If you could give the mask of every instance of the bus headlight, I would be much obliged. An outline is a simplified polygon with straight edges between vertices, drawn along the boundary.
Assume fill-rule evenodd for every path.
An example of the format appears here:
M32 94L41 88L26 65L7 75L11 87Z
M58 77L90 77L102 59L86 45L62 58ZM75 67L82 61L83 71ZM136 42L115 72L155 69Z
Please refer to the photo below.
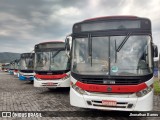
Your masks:
M150 86L136 93L137 98L138 97L142 97L149 93L151 90L152 92L153 86L154 85L150 85Z
M75 91L82 95L87 95L87 94L84 90L72 83L71 86Z

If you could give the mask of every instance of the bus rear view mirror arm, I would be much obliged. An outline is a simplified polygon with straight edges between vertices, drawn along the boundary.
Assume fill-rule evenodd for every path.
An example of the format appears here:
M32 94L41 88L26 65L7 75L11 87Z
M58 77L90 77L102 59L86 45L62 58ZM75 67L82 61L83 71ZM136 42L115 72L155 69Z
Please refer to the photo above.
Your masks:
M158 49L157 45L153 45L153 49L154 57L158 57Z
M72 35L68 35L65 40L65 48L66 50L70 50L71 46L70 48L70 38L68 38Z

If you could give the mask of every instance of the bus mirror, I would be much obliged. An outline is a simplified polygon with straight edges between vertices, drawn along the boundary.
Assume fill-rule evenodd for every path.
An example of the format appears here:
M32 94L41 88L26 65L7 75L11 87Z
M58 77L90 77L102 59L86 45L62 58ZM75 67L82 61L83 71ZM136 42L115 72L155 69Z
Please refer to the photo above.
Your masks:
M157 45L153 45L154 53L154 57L158 57L158 49Z
M66 50L70 50L69 38L66 38L65 43L65 48Z

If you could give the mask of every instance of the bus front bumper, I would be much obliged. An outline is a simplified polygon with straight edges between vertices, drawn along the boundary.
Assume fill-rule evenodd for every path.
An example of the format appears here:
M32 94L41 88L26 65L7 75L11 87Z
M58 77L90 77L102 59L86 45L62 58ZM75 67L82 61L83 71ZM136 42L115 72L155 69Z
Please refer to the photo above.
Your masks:
M80 94L72 88L70 90L70 104L73 106L84 108L96 109L107 110L125 111L151 111L153 108L153 90L146 95L142 97L122 97L120 93L118 97L116 97L110 96L105 94L100 96L82 95ZM112 101L116 102L116 105L106 105L102 102L104 101Z
M20 75L19 73L19 80L26 81L33 81L34 80L34 76L30 76Z
M34 87L44 87L51 88L64 87L70 87L70 79L68 78L64 80L63 79L53 80L37 80L35 77L34 80Z

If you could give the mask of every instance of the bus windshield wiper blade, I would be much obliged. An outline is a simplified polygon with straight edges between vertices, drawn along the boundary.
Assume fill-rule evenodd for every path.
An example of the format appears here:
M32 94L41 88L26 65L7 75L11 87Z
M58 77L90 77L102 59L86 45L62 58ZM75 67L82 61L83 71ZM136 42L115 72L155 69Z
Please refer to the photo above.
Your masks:
M60 51L62 51L62 49L60 49L53 54L52 59L53 59L53 61L55 60L53 58L56 57ZM50 66L49 69L51 71L51 65ZM51 57L50 57L50 62L51 62ZM52 55L50 54L50 56ZM50 64L52 64L50 63Z
M91 65L92 67L92 38L90 33L88 36L88 53L91 60L90 59Z
M117 44L115 39L115 63L117 62L117 49L116 48L117 48L116 44Z
M130 37L131 33L128 33L124 39L116 50L116 52L119 52L122 48L128 39Z
M59 49L59 50L55 52L55 54L51 57L53 58L63 49Z

